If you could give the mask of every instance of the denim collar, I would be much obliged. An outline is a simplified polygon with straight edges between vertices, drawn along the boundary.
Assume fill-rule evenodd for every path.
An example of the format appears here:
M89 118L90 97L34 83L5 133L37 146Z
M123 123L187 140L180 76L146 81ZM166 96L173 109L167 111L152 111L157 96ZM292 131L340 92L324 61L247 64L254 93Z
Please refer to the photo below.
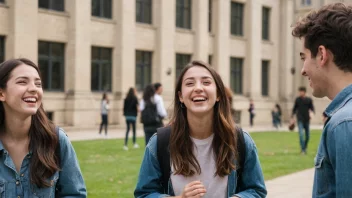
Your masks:
M330 117L346 104L348 101L352 99L352 84L351 84L346 87L340 92L337 95L328 106L325 111L324 113L329 117Z

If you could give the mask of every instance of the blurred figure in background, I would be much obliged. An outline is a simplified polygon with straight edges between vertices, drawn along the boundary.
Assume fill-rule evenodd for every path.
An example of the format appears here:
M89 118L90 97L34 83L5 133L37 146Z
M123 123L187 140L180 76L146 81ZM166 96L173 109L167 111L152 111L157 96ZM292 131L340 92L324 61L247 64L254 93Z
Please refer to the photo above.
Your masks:
M126 130L125 140L123 149L126 150L128 150L128 137L130 129L130 126L132 126L133 138L133 142L134 148L139 148L139 146L136 142L136 120L138 109L138 101L136 92L135 88L131 87L128 92L124 101L123 112L124 117L125 115L127 129Z
M250 119L250 125L252 128L254 124L255 110L253 99L250 99L250 105L248 111L249 111Z
M158 83L154 83L155 95L155 101L160 104L160 115L165 115L163 116L164 117L160 116L160 127L163 126L164 126L163 121L163 120L167 115L166 108L165 110L163 99L161 95L163 91L163 87L161 83L157 82Z
M141 120L143 124L145 135L145 144L146 146L149 141L150 137L156 132L156 129L162 126L161 123L162 123L161 118L167 117L166 116L166 112L161 100L160 99L155 93L155 90L153 85L148 85L144 90L143 94L143 98L140 103L141 116Z
M106 93L103 93L101 103L101 122L99 131L99 135L102 135L102 129L104 125L105 133L105 138L109 137L108 136L107 132L108 126L108 116L109 106L109 102L108 97Z

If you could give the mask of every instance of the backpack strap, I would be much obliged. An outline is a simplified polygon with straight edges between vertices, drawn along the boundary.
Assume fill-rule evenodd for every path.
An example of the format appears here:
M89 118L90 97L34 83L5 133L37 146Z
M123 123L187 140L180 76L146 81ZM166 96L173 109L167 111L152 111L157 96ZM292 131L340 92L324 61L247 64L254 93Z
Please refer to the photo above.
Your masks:
M163 193L168 193L168 183L170 176L171 169L170 158L169 145L171 130L171 126L167 126L167 127L158 128L157 131L157 156L159 163L161 171L162 176L161 179L161 184L163 188Z
M168 193L168 182L170 178L171 167L170 158L169 145L171 130L171 126L167 126L167 127L158 128L157 131L157 156L161 171L162 176L161 179L161 184L163 189L163 193ZM238 137L237 147L239 155L239 168L235 171L237 171L238 181L241 181L241 178L245 161L246 148L244 136L244 132L243 132L242 128L236 128ZM238 184L237 187L239 186Z

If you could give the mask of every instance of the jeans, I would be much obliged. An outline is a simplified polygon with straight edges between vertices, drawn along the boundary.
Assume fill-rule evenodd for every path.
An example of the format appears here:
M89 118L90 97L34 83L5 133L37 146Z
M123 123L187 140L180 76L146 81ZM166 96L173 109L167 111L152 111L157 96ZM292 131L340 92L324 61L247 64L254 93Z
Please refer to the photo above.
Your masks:
M299 133L299 137L300 141L301 151L307 152L306 151L310 135L309 126L309 121L299 121L297 122ZM304 136L303 129L305 132L305 139Z
M99 134L101 134L102 129L103 125L105 130L105 135L107 135L107 131L108 121L108 115L106 114L102 114L102 121L100 125Z
M250 113L250 126L253 126L254 122L254 120L255 114Z
M132 125L133 137L133 144L137 143L136 142L136 121L130 120L126 120L127 130L126 129L125 142L126 147L128 142L128 138L130 127L130 125Z

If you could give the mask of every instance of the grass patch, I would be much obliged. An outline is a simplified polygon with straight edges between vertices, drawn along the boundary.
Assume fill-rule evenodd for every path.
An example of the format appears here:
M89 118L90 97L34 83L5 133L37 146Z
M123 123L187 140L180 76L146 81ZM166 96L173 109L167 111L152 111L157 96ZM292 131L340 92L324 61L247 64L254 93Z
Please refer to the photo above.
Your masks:
M111 197L128 198L133 197L133 192L137 181L140 165L144 152L144 138L138 138L137 142L142 146L138 149L133 149L131 143L129 151L124 151L122 148L124 140L120 139L99 140L89 141L82 141L72 142L76 151L87 187L89 198ZM313 167L313 161L317 148L321 133L317 131L312 131L308 149L308 155L299 155L299 144L298 133L280 133L276 132L254 133L250 133L257 146L262 167L264 174L265 180L267 180L301 170Z

